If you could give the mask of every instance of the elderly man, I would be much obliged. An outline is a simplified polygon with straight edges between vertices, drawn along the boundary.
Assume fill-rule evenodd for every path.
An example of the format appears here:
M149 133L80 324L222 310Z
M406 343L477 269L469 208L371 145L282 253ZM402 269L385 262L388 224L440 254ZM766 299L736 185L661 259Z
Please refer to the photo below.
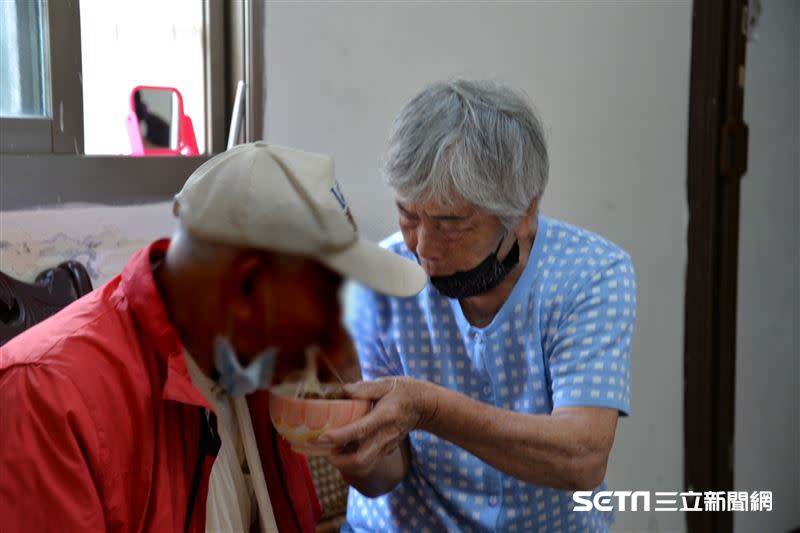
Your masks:
M333 174L333 161L328 157L257 143L236 147L206 162L190 177L174 204L181 226L171 241L160 240L135 254L119 276L50 319L4 345L0 359L0 425L4 429L0 457L0 526L4 533L45 532L313 531L320 510L305 461L280 440L270 425L265 387L302 364L305 347L317 344L337 368L356 368L353 346L341 323L338 292L342 276L351 276L381 292L407 297L422 288L426 278L420 267L360 238Z
M635 277L629 256L605 238L537 213L548 177L548 159L542 126L527 102L513 90L491 83L458 80L429 86L406 104L397 118L390 137L385 172L396 197L400 232L383 243L392 251L421 263L431 282L416 298L388 297L360 287L351 296L347 319L360 356L365 382L348 387L354 396L376 400L374 410L362 419L319 438L338 447L329 459L358 491L351 491L345 531L492 531L585 532L609 531L611 518L604 512L573 513L572 490L595 490L602 485L619 415L629 414L630 344L635 318Z

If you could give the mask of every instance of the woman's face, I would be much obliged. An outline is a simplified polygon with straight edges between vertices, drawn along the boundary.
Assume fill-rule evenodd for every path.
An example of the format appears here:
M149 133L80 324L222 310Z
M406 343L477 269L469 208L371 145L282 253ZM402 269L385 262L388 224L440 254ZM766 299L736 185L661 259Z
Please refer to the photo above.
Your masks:
M485 213L462 199L456 199L452 205L396 201L400 228L407 248L417 256L422 267L430 277L443 276L472 269L497 249L504 235L503 227L497 217Z

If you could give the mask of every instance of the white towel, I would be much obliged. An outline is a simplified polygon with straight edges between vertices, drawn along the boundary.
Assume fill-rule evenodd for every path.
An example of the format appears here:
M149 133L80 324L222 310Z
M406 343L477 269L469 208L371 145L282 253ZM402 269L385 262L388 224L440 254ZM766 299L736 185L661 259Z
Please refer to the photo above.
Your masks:
M271 505L247 403L245 398L232 398L220 387L201 371L191 356L185 351L188 371L193 383L212 406L217 417L217 428L221 442L221 447L212 468L206 507L206 533L248 533L254 521L259 520L259 530L265 533L278 533Z

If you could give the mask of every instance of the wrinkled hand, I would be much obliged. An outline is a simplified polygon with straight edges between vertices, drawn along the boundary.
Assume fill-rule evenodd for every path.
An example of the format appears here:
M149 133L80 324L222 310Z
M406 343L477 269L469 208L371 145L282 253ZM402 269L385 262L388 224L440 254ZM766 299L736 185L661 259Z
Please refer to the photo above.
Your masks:
M352 398L374 400L373 410L363 417L346 426L329 430L316 441L321 444L333 445L337 451L328 456L328 461L346 476L363 477L369 475L383 458L399 448L410 431L421 427L435 415L436 409L435 391L430 383L410 378L383 378L372 381L355 383L345 386Z

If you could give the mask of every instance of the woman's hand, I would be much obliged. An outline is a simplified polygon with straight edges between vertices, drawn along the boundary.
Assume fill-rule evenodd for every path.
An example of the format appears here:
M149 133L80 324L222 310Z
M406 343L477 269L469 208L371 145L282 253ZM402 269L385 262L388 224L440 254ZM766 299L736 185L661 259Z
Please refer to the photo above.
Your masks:
M362 478L371 474L386 456L390 455L403 445L409 432L421 427L436 414L436 386L426 382L409 378L382 378L369 382L361 382L348 385L344 388L352 398L373 400L374 404L373 408L368 414L346 426L327 431L315 442L325 445L333 445L335 450L327 459L347 478Z

